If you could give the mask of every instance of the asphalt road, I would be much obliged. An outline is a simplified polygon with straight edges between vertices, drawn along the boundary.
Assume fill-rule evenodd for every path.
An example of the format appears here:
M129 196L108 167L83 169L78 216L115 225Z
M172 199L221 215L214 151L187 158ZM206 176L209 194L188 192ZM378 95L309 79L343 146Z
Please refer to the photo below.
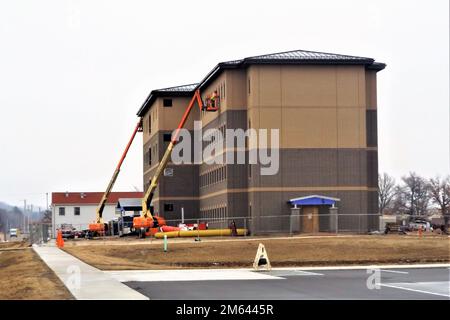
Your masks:
M449 286L450 270L447 266L439 268L419 268L409 269L397 268L381 269L375 272L366 269L360 270L311 270L303 271L298 269L278 270L263 272L243 271L235 271L240 274L233 280L233 271L229 270L223 274L208 270L206 278L202 273L186 273L182 276L172 271L164 276L155 272L149 275L144 276L135 271L132 277L125 273L121 273L122 280L125 284L152 299L184 300L188 299L223 300L231 299L244 300L254 299L259 300L269 300L284 299L288 300L327 299L397 299L417 300L428 299L450 300L450 290ZM126 281L132 278L139 281ZM203 275L199 279L196 275Z

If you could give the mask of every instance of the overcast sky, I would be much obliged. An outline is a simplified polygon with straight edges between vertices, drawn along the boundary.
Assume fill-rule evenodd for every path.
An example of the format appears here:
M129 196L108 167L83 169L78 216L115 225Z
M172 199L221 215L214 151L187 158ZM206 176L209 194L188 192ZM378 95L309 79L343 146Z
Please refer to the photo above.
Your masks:
M378 74L379 168L399 178L411 171L427 176L449 174L449 15L448 0L419 1L406 0L348 1L208 1L135 1L19 0L0 2L0 201L22 206L23 198L37 206L46 206L45 193L55 191L103 191L137 120L136 112L152 89L200 81L218 62L262 54L299 49L372 57L387 64L387 68ZM142 189L142 137L138 136L129 153L115 187L116 192Z

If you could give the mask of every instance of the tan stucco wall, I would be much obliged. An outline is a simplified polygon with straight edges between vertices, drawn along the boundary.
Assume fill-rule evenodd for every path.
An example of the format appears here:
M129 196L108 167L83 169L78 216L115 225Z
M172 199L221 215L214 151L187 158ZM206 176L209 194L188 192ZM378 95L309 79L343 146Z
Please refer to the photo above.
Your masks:
M365 129L366 85L365 70L363 66L251 66L247 71L247 84L250 80L250 92L248 96L248 115L252 128L280 129L280 147L286 148L366 148Z
M371 109L376 110L377 108L377 75L376 71L367 71L366 74L365 78L366 82L366 103L367 109Z

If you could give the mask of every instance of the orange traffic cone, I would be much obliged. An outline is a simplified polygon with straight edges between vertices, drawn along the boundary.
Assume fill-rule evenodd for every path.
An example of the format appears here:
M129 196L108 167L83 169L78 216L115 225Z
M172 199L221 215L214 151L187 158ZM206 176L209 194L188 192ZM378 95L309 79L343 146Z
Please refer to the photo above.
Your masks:
M60 248L64 247L64 241L62 237L62 232L63 231L59 230L58 231L56 242L58 248Z

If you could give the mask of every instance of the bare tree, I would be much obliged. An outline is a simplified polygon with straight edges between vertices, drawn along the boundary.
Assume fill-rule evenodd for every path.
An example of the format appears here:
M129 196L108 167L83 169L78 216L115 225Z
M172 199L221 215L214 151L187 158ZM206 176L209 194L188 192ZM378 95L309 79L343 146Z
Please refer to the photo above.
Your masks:
M383 173L383 175L378 175L378 187L379 209L381 214L385 213L386 209L390 208L392 205L398 190L397 191L396 186L395 179L387 174L388 173Z
M43 223L51 223L52 221L52 211L50 210L45 210L43 214L43 218L42 216L41 221Z
M411 215L426 215L428 211L428 207L430 200L429 191L429 186L426 180L415 173L411 172L408 176L402 178L403 183L404 181L403 193L406 203L407 212Z
M392 201L392 206L389 210L395 214L407 214L409 213L409 209L407 205L407 192L405 191L405 187L400 185L396 185L395 188L395 196L393 200Z
M449 217L450 211L450 175L442 179L438 176L429 180L429 194L432 202L436 204L439 208L445 220L445 223L448 224Z

